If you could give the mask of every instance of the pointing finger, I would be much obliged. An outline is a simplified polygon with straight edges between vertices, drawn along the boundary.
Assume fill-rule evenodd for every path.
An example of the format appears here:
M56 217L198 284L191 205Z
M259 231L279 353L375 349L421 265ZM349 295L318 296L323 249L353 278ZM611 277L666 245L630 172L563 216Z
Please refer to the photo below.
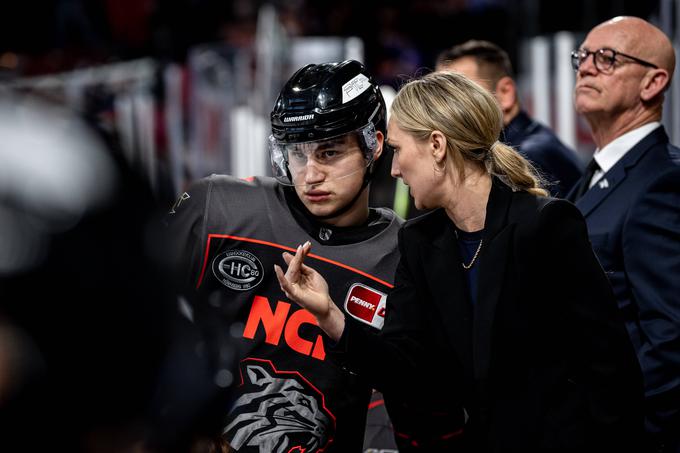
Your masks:
M298 279L303 258L302 255L302 246L298 246L294 257L287 263L289 267L288 268L287 275L291 281L296 282Z

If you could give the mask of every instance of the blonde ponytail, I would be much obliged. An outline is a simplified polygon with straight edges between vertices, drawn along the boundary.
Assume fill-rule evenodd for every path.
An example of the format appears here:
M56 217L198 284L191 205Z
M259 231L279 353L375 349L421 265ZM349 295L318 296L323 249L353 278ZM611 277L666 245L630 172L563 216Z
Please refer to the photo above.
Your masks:
M498 141L491 145L486 163L487 171L491 174L500 178L514 190L519 191L526 191L534 195L541 196L547 196L548 192L543 188L544 182L532 164L511 147Z

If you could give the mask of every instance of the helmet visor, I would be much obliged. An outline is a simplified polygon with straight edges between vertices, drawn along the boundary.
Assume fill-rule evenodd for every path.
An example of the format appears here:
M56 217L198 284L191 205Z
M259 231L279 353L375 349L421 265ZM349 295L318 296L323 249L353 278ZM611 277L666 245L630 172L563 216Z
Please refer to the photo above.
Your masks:
M316 171L321 171L325 173L325 182L344 178L363 171L372 164L378 145L374 124L370 123L357 130L334 137L315 141L295 143L284 143L270 136L268 146L274 175L279 182L286 185L306 185L306 172L313 166Z

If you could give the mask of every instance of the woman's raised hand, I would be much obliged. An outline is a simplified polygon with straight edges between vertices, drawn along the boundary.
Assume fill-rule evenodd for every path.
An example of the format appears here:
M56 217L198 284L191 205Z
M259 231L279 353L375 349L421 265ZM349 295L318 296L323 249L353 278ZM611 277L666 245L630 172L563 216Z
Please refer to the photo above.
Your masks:
M294 256L284 251L283 257L288 267L285 273L278 265L274 265L277 278L282 290L288 298L307 310L315 316L319 325L332 339L337 341L340 337L344 328L344 315L331 299L326 281L320 274L310 267L304 264L304 260L311 250L311 244L309 241L298 247Z

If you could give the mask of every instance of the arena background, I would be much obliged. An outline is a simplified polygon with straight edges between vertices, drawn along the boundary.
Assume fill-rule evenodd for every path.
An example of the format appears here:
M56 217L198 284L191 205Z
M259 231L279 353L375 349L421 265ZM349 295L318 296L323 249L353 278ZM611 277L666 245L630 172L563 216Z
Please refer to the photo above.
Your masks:
M636 15L650 20L668 33L677 45L680 9L678 0L642 1L626 0L557 2L533 0L309 1L127 0L28 0L3 6L0 33L0 85L16 91L36 94L79 111L116 136L129 161L143 168L160 202L170 203L190 181L210 173L230 173L241 177L270 172L264 145L268 132L268 115L278 90L295 68L307 63L355 58L363 61L381 84L388 101L400 84L409 78L430 71L440 50L471 38L495 41L509 52L516 71L524 107L538 119L547 124L586 161L594 150L586 124L575 115L571 102L573 75L568 56L591 26L616 15ZM372 197L373 204L394 206L395 186L384 163ZM664 121L675 142L680 138L678 128L668 126L680 121L680 83L676 83L669 97ZM411 216L403 202L396 206L401 214Z

